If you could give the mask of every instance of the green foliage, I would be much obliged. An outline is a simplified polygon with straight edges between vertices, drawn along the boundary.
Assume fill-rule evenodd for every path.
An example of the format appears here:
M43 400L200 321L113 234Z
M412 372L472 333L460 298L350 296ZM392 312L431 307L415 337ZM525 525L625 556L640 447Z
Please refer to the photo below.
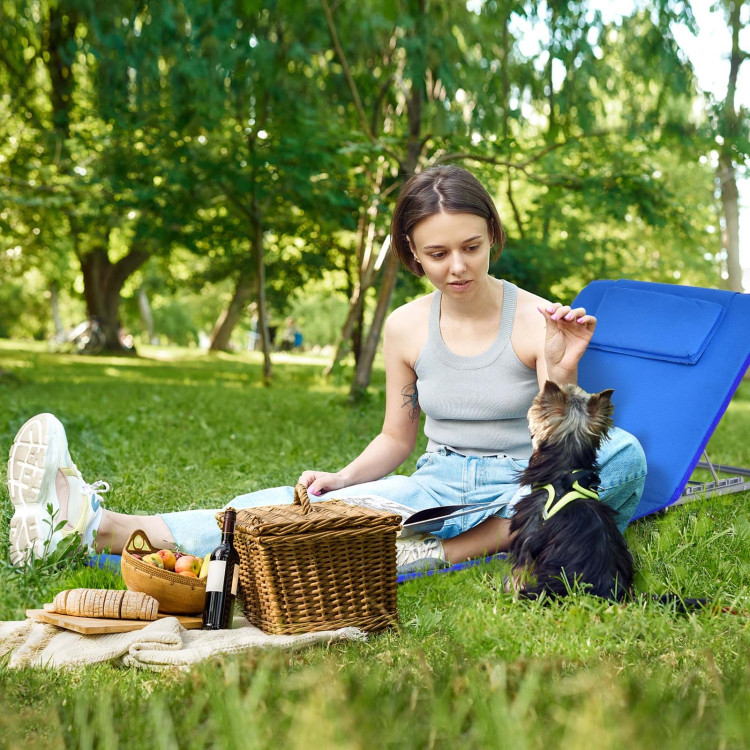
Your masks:
M154 673L103 666L69 671L0 669L4 706L0 731L7 747L228 747L530 747L740 748L750 743L746 718L750 687L745 656L750 645L747 618L711 610L684 616L646 599L618 606L577 594L557 606L517 601L503 591L503 563L404 584L398 589L399 627L358 642L335 643L299 651L265 650L200 664L188 672ZM36 411L51 410L65 423L73 457L86 478L111 481L110 509L144 513L221 505L239 492L293 482L304 468L335 469L356 455L381 426L383 373L376 368L372 398L353 409L346 406L347 384L331 385L320 378L322 362L312 359L279 366L274 387L260 388L258 354L206 355L180 350L148 350L149 358L92 362L73 357L48 355L41 344L22 348L0 342L3 367L19 378L0 382L0 444L8 446L20 425ZM626 535L637 560L639 592L710 596L719 605L750 609L750 498L747 493L687 505L633 523ZM22 573L0 565L0 619L20 618L27 607L38 607L65 587L122 587L113 573L85 568L50 571L29 586ZM750 392L743 382L708 447L715 459L742 466L750 464ZM0 554L7 557L7 527L12 507L1 483ZM416 454L402 470L411 471Z
M744 164L747 112L735 113L731 132L722 106L702 115L693 73L673 38L675 23L694 24L689 6L677 0L635 4L631 11L607 23L584 2L546 3L489 0L476 4L408 0L335 4L298 0L281 5L271 0L193 0L156 7L126 0L100 7L88 2L2 2L0 86L14 95L0 98L0 181L5 197L0 216L0 296L8 315L0 324L0 335L44 337L52 330L43 295L53 285L70 298L85 299L87 311L112 314L123 297L122 320L137 329L134 295L142 278L155 278L154 293L175 299L154 301L157 324L171 340L185 345L211 326L239 286L256 302L259 263L263 268L270 321L287 314L309 283L321 281L344 303L358 284L368 251L381 246L388 232L390 212L405 173L441 161L456 161L476 170L495 195L509 235L509 249L495 271L545 296L569 297L591 278L616 276L719 286L723 260L710 154L720 131L737 165ZM393 299L399 303L425 288L402 272ZM198 302L201 289L216 302L213 321L203 320L211 305Z

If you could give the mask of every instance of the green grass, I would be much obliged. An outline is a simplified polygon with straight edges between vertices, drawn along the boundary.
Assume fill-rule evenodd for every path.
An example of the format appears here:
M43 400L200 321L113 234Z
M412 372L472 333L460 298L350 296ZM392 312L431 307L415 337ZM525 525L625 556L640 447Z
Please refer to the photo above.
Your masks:
M556 606L517 602L502 592L503 564L406 584L399 589L400 627L358 643L342 643L295 653L265 652L203 664L188 673L150 673L104 666L69 672L0 670L0 747L89 748L377 747L650 748L742 748L750 745L750 618L709 612L684 616L654 604L614 606L579 594ZM66 425L73 457L89 482L102 477L113 485L107 506L117 511L142 512L219 506L241 492L295 481L304 468L335 469L353 457L379 429L384 405L382 373L376 372L370 399L356 408L346 405L347 382L327 383L320 378L321 364L291 357L276 366L276 383L266 390L260 384L260 362L253 354L230 356L148 351L143 359L93 359L48 354L44 347L0 342L0 446L9 446L17 429L33 413L52 410ZM634 523L626 533L637 561L639 590L712 596L720 603L750 611L750 493L690 504ZM0 565L0 620L23 618L24 608L39 606L65 587L122 585L115 576L87 569L23 575ZM716 461L750 466L750 383L744 382L709 446ZM4 483L0 493L0 559L6 559L10 505Z

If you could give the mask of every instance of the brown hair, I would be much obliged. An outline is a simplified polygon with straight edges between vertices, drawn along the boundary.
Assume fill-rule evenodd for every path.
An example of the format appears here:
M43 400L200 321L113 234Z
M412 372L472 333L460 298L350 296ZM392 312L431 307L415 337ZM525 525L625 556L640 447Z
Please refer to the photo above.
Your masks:
M498 245L492 260L500 256L506 237L497 210L491 197L479 180L466 169L453 165L440 165L431 167L412 176L403 187L393 213L391 225L391 241L397 254L406 268L418 277L424 276L424 271L414 257L409 244L410 233L418 222L437 213L470 213L484 218L487 222L491 245Z

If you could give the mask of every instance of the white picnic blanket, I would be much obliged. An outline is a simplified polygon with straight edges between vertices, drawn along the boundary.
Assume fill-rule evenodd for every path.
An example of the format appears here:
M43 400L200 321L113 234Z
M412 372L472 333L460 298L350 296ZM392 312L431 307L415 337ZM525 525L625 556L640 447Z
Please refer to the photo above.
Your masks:
M4 622L0 623L0 658L9 655L8 667L13 668L33 667L68 668L110 662L119 666L130 666L156 670L179 668L186 670L192 665L212 657L242 653L253 649L274 647L298 648L317 643L351 639L362 640L367 637L363 631L353 627L296 635L270 635L249 624L244 618L236 617L233 629L217 631L186 630L175 617L167 617L156 621L139 630L129 632L97 635L83 635L51 625L30 620Z

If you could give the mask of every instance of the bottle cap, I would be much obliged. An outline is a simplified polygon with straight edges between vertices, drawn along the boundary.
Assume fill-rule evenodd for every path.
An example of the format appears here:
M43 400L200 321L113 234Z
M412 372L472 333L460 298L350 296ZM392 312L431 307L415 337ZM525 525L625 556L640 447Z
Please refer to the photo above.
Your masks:
M223 529L223 533L229 533L233 534L235 526L236 518L236 510L233 508L227 508L224 514Z

